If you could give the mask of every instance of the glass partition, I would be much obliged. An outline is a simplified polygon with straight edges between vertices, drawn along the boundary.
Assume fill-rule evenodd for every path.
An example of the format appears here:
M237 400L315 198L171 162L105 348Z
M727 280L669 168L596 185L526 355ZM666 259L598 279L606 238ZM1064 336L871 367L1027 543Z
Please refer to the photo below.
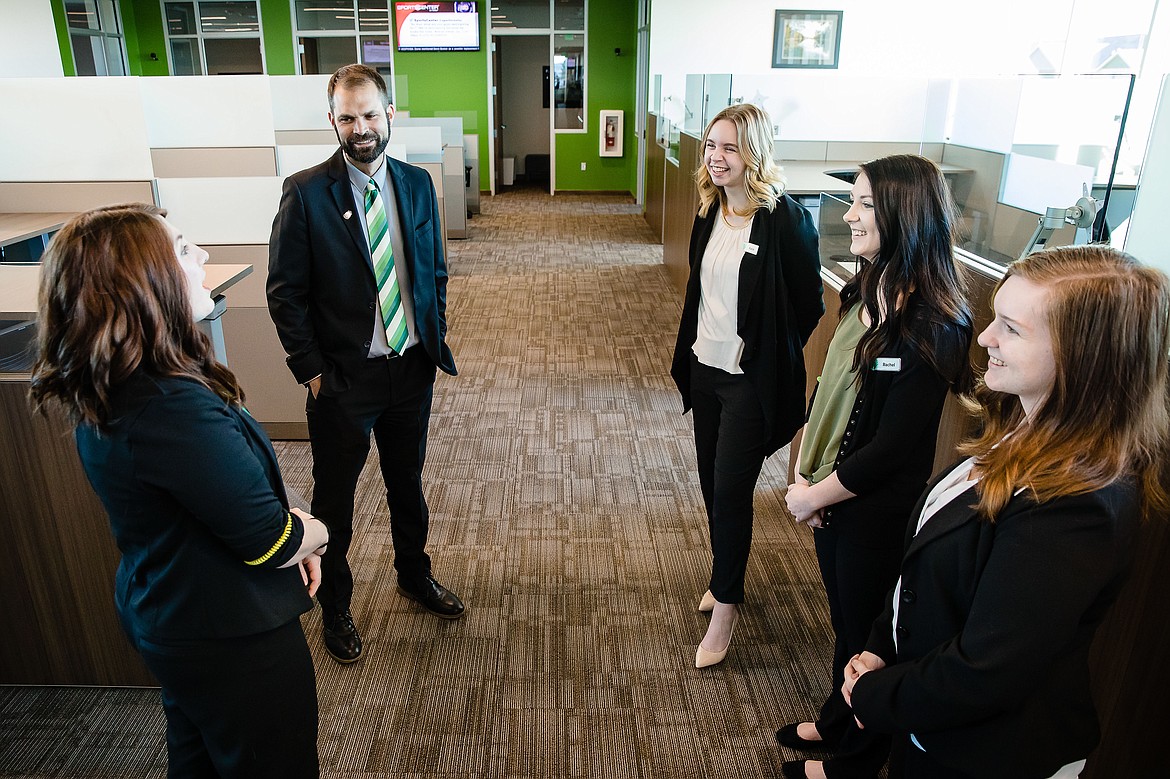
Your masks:
M1031 247L1108 240L1120 244L1140 166L1140 150L1129 150L1121 145L1133 78L1129 75L1044 76L937 79L931 78L777 73L734 75L729 100L759 104L769 112L777 142L777 155L791 182L813 182L792 189L798 197L823 193L844 198L859 162L892 154L917 152L938 162L961 212L959 248L1000 264L1014 260ZM1080 200L1087 190L1096 202L1096 220ZM821 214L820 223L835 230L840 213ZM688 80L688 96L698 88L698 77ZM841 179L839 188L826 177Z
M556 34L554 38L554 49L552 74L555 105L554 126L556 130L585 130L584 92L585 88L585 36L581 34Z

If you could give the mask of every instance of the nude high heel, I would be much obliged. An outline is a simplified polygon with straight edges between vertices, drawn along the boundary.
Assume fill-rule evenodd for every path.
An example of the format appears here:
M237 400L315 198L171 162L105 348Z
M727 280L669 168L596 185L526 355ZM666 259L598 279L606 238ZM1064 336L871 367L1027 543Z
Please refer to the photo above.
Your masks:
M707 590L703 595L698 606L697 611L701 613L709 613L713 611L716 601L710 590Z
M695 663L695 668L703 668L721 663L727 656L739 619L739 614L737 609L734 617L727 644L721 651L711 651L704 649L701 642L697 649Z

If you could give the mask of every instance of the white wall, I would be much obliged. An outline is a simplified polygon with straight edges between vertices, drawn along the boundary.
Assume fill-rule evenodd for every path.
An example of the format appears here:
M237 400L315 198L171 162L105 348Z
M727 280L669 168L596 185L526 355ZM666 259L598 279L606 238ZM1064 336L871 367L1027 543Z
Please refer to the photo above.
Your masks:
M51 7L48 2L21 0L0 0L0 77L63 77L63 69Z
M791 6L805 10L843 10L839 69L841 75L928 76L1018 74L1036 71L1029 58L1035 48L1049 42L1062 42L1074 8L1074 0L1047 0L1033 3L1016 0L984 0L976 6L940 3L935 0L810 0ZM651 10L650 74L663 74L663 95L684 95L687 73L763 74L781 72L810 77L816 70L771 69L775 5L754 0L722 0L714 5L707 0L654 0Z

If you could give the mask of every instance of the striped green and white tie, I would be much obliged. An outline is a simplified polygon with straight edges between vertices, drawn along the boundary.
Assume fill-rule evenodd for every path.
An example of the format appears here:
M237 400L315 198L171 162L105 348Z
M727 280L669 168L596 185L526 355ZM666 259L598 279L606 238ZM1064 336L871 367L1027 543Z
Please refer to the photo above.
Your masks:
M378 290L380 310L390 348L400 355L408 339L408 331L395 267L387 217L383 200L372 177L366 186L364 201L370 248Z

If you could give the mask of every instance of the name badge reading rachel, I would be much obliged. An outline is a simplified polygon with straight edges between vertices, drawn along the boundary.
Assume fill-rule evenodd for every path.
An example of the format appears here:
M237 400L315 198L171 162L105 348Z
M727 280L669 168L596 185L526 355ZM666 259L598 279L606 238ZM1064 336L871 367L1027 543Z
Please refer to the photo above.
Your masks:
M757 255L759 247L755 244L750 242L745 242L743 245L743 250L747 253L753 255Z
M901 358L895 357L880 357L875 359L873 366L873 370L887 372L899 372L901 369Z

